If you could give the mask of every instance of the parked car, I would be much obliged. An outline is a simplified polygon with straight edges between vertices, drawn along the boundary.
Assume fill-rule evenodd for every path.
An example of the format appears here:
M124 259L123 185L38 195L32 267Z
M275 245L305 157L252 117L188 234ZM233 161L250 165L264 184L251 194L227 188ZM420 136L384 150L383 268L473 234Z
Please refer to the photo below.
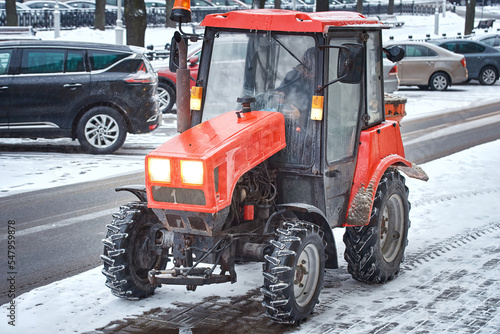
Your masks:
M53 10L55 9L56 1L44 1L32 0L34 1L28 1L23 3L32 10L41 10L45 9L49 10ZM59 10L62 11L67 10L71 10L72 8L66 4L62 2L58 1Z
M496 33L490 33L489 34L485 34L477 35L470 38L473 40L478 41L500 50L500 34Z
M454 39L452 40L447 40L431 41L434 43L443 48L465 56L469 75L469 79L479 80L482 85L492 85L499 79L500 61L500 50L494 48L490 46L480 42L470 40L458 39Z
M26 5L22 3L16 2L16 10L18 13L24 11L30 10L30 8L26 6ZM1 0L3 1L0 1L0 14L3 10L4 12L6 8L5 0Z
M383 58L383 62L384 84L384 92L389 93L396 92L399 88L398 64L394 63L389 60L385 58Z
M156 70L158 75L159 110L163 113L171 113L176 100L176 73L171 72L168 65L168 60L159 64L154 64ZM201 53L201 43L197 42L189 46L188 53L188 66L190 70L190 74L195 80L190 80L191 87L195 85L195 81L198 74L199 61Z
M56 138L63 137L78 139L82 148L88 153L101 154L111 153L123 145L128 131L135 134L150 132L157 128L161 121L161 114L158 110L157 76L148 60L143 53L144 49L129 46L89 43L46 41L13 41L0 43L0 137Z
M432 44L426 42L408 41L391 44L400 46L405 49L405 57L399 62L398 69L398 74L400 82L400 86L417 86L422 89L445 90L453 84L465 82L468 76L465 57L461 56Z

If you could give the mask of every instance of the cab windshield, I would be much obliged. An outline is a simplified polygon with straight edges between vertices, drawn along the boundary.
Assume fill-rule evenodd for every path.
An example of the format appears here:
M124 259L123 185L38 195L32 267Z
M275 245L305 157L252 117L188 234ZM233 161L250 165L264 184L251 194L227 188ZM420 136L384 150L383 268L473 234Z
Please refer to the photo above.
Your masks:
M249 33L219 32L215 37L212 52L202 119L204 121L227 112L241 109L241 105L237 101L237 97L250 96L256 99L252 106L252 110L263 110L281 112L285 117L287 148L277 154L277 159L284 163L307 164L311 161L310 145L312 130L312 126L309 115L311 102L314 91L317 53L316 42L312 36L278 34L267 32L263 33L253 32Z

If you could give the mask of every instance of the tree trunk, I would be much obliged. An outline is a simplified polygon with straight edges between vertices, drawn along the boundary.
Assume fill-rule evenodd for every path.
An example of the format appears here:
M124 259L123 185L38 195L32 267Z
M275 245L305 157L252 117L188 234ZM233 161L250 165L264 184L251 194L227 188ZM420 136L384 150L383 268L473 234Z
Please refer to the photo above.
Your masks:
M166 21L165 25L168 29L168 27L175 28L176 26L176 22L171 20L170 19L171 12L175 2L175 0L166 0Z
M327 0L317 0L316 3L316 11L318 12L325 11L329 11L329 1Z
M105 30L105 7L106 3L105 0L96 0L95 16L94 23L94 28L103 31Z
M274 8L277 9L281 9L281 0L275 0L274 3Z
M362 13L363 7L363 0L357 0L356 7L356 12L361 13Z
M394 14L394 4L395 0L389 0L388 5L388 9L387 14L391 15Z
M465 36L470 35L471 35L474 28L475 11L476 1L477 0L469 0L467 1L466 2L466 16L464 34Z
M265 0L253 0L252 4L252 8L258 8L263 9L265 5Z
M124 12L124 21L126 25L126 29L127 45L133 45L137 46L144 47L145 43L145 31L147 26L146 15L146 9L144 0L125 0L124 3L125 7Z
M6 25L9 26L18 26L18 20L16 6L16 1L14 0L6 0L5 6L6 12Z

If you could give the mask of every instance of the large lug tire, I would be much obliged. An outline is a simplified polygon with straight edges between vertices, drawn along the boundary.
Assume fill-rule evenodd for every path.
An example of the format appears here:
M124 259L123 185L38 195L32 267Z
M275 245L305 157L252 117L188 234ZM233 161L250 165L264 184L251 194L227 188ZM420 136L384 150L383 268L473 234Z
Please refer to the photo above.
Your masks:
M444 73L440 72L436 73L434 73L431 77L429 82L429 86L432 90L439 91L443 91L447 89L449 85L449 80L448 76Z
M493 85L498 79L498 74L494 67L488 66L487 66L480 70L479 79L481 85Z
M384 283L393 279L398 272L403 258L408 236L410 203L408 201L408 189L405 185L405 180L397 171L391 170L383 175L376 192L369 224L361 227L347 227L343 238L345 245L344 257L348 264L348 270L354 279L367 283Z
M109 154L115 151L122 146L126 138L127 133L127 129L125 121L122 115L117 111L110 107L100 106L92 109L85 113L78 122L77 129L77 137L81 146L86 152L94 154Z
M283 228L278 228L276 232L277 240L272 241L274 248L272 255L266 255L266 262L264 266L264 285L262 289L264 296L263 305L269 318L278 323L299 323L312 313L317 302L319 294L322 288L325 268L325 246L320 228L316 225L301 221L286 222Z
M141 299L153 294L157 286L151 285L148 279L148 272L153 269L160 270L165 269L168 259L168 250L159 248L155 241L159 236L159 231L165 228L154 214L147 208L145 203L130 203L120 208L120 212L113 215L113 222L107 226L108 230L106 237L103 241L104 245L104 252L101 258L104 263L102 272L106 278L106 285L115 296L131 300Z
M163 82L159 82L158 84L159 104L159 109L162 113L166 114L167 113L172 113L172 109L174 104L175 104L176 99L175 94L175 89L171 86L168 84Z

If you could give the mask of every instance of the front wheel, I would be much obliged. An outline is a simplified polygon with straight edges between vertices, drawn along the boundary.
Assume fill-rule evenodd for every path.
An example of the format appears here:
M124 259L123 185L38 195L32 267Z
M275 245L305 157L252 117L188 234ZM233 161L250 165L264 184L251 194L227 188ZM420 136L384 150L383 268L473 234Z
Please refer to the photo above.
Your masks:
M498 80L498 76L497 72L494 67L489 66L487 66L481 70L479 76L479 80L482 85L492 85Z
M174 105L176 100L175 93L175 89L168 84L163 82L159 82L158 85L159 105L159 109L162 113L166 114L167 113L172 113L173 105Z
M449 85L449 80L447 75L439 72L432 75L430 80L429 82L429 86L432 90L443 91L447 89Z
M147 297L155 292L156 286L151 285L148 278L149 271L153 269L160 270L165 269L168 259L168 250L160 248L155 241L162 238L160 230L164 228L163 224L159 221L155 214L148 209L145 203L131 203L127 206L122 206L120 212L113 215L113 222L107 226L108 230L106 237L103 241L104 245L104 252L101 258L104 263L102 272L106 278L106 285L114 295L126 299L135 300Z
M274 248L272 255L266 255L266 262L264 266L264 286L262 290L264 297L263 305L266 309L266 314L274 321L281 323L298 323L311 314L318 300L319 294L322 288L325 268L325 247L323 242L322 233L317 225L301 221L291 221L285 223L284 228L278 228L276 232L277 240L272 241Z
M85 113L78 122L77 129L77 137L81 146L86 152L94 154L109 154L115 151L122 146L126 138L127 133L127 129L125 121L120 113L111 107L100 106L92 109Z
M397 171L391 170L383 175L376 192L369 224L361 227L347 227L343 239L346 247L344 257L348 264L348 270L354 279L368 283L384 283L392 279L399 271L407 241L407 237L409 225L409 213L410 205L408 201L408 189L405 185L405 180Z

